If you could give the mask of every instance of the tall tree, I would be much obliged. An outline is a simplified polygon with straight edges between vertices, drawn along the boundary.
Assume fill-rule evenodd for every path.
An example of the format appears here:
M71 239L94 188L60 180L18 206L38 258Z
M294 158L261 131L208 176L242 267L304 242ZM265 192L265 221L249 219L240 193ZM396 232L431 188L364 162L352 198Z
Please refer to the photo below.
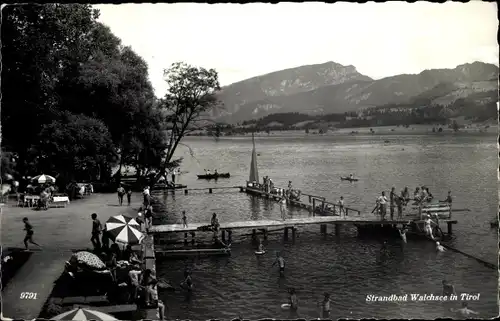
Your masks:
M208 112L214 107L220 104L215 95L220 88L217 72L213 69L207 69L199 67L195 67L185 63L179 62L172 64L170 68L164 71L165 79L169 90L162 101L163 113L165 121L167 125L167 133L168 145L165 157L159 172L157 178L164 174L167 169L178 166L181 159L174 160L173 157L176 149L185 135L197 129L204 122L203 115Z

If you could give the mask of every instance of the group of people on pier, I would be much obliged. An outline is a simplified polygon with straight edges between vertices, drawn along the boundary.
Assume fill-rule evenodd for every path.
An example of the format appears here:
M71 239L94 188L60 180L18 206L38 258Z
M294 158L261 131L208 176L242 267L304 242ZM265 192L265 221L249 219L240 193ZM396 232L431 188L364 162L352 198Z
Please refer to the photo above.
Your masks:
M395 210L397 209L397 219L403 219L403 208L407 206L410 201L414 201L413 205L420 207L420 208L426 204L431 202L434 198L430 192L428 187L423 186L421 187L416 187L412 199L407 186L398 194L393 186L390 190L389 200L383 190L380 195L376 200L376 205L372 213L376 211L380 216L382 220L386 220L387 210L387 206L389 203L390 213L390 219L394 221ZM447 203L451 208L452 200L451 191L449 191L446 199L439 202Z

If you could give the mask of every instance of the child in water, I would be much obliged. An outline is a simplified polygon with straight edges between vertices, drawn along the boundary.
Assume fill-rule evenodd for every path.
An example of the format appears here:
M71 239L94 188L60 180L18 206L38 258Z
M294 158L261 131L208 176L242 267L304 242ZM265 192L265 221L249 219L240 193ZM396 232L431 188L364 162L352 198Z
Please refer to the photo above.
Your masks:
M290 311L292 315L297 313L298 308L298 301L295 289L294 288L290 288L289 291L289 297Z
M447 250L438 242L436 242L436 250L440 252L444 252Z

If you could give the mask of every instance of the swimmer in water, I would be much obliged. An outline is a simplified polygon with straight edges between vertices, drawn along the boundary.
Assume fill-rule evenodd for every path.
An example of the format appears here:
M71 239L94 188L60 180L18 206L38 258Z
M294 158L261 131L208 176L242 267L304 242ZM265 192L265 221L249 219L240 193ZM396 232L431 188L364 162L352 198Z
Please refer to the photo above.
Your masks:
M383 255L388 255L389 253L389 251L387 247L387 241L383 241L382 248L380 249L380 253Z
M401 237L404 243L408 243L407 242L406 234L408 230L406 226L405 225L400 229L398 230Z
M436 251L443 252L447 251L446 250L439 242L436 242Z
M443 280L442 283L443 287L442 294L444 296L456 295L456 292L454 286L446 280Z
M260 239L259 238L258 252L264 252L264 248L262 243Z
M458 313L465 317L472 315L479 315L479 313L469 309L468 307L468 303L465 301L463 302L462 303L462 308L458 309L455 309L451 308L450 311L456 313Z
M292 313L296 313L298 309L298 301L295 289L294 288L290 288L288 292L289 292L289 298L290 310Z
M276 254L276 259L274 263L273 262L273 266L277 264L278 262L280 269L280 276L284 276L285 265L285 261L278 251Z

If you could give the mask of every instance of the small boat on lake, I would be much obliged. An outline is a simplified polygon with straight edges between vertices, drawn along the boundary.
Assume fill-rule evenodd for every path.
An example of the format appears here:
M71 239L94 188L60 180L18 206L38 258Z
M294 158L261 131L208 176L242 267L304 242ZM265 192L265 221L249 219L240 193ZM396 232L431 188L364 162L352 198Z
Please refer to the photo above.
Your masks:
M207 180L213 179L224 178L228 178L230 177L230 173L219 173L215 174L216 173L212 174L197 175L198 179L209 179Z
M348 177L340 177L342 181L346 180L347 181L354 182L352 181L357 181L360 179Z

